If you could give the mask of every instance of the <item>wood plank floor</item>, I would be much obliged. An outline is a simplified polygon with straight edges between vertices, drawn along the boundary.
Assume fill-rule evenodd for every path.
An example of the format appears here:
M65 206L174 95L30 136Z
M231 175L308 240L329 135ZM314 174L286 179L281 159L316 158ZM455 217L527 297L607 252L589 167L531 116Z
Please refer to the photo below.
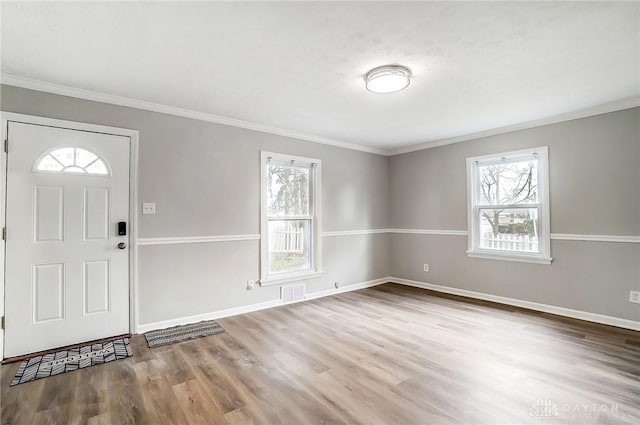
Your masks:
M134 357L9 388L17 363L1 366L1 424L324 424L500 424L640 424L640 333L495 304L439 294L424 290L388 284L368 289L220 320L227 333L149 350L142 335L133 336Z

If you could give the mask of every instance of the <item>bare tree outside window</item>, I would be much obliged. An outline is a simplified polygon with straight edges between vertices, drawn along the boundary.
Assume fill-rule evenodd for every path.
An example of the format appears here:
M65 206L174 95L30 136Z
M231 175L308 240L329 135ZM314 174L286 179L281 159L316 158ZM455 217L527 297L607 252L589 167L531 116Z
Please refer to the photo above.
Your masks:
M290 166L274 165L270 165L268 176L268 207L270 216L300 216L309 214L309 168L303 168Z
M311 268L310 249L309 243L311 236L310 197L310 175L311 169L307 166L284 165L276 163L269 165L267 179L267 205L269 221L269 272L274 273L290 272Z
M536 233L536 222L529 209L509 209L509 207L526 204L536 204L538 200L538 189L536 161L521 161L517 162L508 162L485 165L480 165L478 169L480 181L479 204L493 207L489 209L481 209L482 218L491 226L493 234L496 238L499 233L512 234L527 234L533 237Z
M499 154L467 158L469 232L468 255L472 257L508 259L514 261L524 261L545 264L551 264L550 249L550 241L548 171L548 147L541 147Z

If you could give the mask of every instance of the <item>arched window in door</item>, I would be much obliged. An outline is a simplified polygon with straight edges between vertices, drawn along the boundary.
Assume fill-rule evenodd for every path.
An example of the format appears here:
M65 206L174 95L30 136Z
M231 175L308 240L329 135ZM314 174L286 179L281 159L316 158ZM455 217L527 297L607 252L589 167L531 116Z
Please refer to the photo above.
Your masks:
M53 149L40 156L34 168L34 171L47 173L80 174L100 176L109 176L110 172L107 163L96 154L83 148L75 147L63 147Z

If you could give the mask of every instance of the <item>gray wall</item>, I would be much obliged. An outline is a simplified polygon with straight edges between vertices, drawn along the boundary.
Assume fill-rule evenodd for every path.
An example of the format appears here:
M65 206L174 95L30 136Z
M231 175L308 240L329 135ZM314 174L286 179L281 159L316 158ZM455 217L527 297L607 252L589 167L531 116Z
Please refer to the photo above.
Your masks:
M549 145L551 223L552 233L640 236L640 107L622 111L489 137L395 156L390 159L391 227L411 229L467 230L466 187L466 157ZM553 265L542 265L470 258L466 257L467 238L463 236L445 236L393 234L391 238L392 275L403 278L640 321L640 306L628 302L629 290L640 290L640 244L624 243L583 242L552 240ZM430 273L423 272L423 263L430 263Z
M139 130L139 202L156 202L157 215L139 216L139 238L159 237L204 236L259 233L260 149L322 159L322 231L387 228L389 218L388 185L388 158L382 156L195 120L6 86L1 86L0 110ZM139 323L144 324L272 300L280 297L278 286L246 291L246 280L259 277L259 240L194 244L139 246ZM368 235L325 237L323 243L324 277L307 282L307 293L333 288L335 280L345 285L389 276L388 234Z
M140 131L139 201L157 202L156 216L140 216L139 237L203 236L259 233L259 150L266 150L319 158L323 161L323 231L387 228L466 230L466 157L544 145L549 145L552 233L640 236L640 108L633 109L409 153L391 158L200 121L10 87L2 86L0 110L135 129ZM398 277L640 321L640 307L627 301L631 289L640 290L640 244L552 240L552 266L468 258L465 253L467 237L426 235L376 234L323 238L324 277L307 282L308 293L332 288L335 281L345 285L392 275ZM148 323L278 299L278 286L245 291L246 280L258 278L259 241L239 241L181 245L143 246L139 248L139 289L140 323ZM422 272L422 263L430 263L430 273Z

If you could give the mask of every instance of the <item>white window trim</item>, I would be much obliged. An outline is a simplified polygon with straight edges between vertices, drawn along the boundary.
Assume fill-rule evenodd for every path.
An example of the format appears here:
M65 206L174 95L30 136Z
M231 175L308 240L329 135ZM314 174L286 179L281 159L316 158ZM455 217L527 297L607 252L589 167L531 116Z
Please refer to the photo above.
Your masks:
M260 231L261 239L260 286L267 286L288 283L308 279L318 278L322 275L321 200L321 161L317 159L264 151L261 151L261 226ZM269 244L267 204L268 196L267 192L268 158L279 161L291 161L316 164L311 179L310 207L311 211L311 232L312 236L311 247L311 268L307 270L272 275L268 275L268 248Z
M468 248L466 252L469 257L477 258L547 264L551 264L552 260L550 249L550 238L551 232L550 221L549 184L548 149L547 145L534 148L467 158L467 212L469 233L468 238ZM531 155L535 153L539 155L538 172L539 205L540 224L539 233L539 245L541 249L540 253L533 253L493 250L479 248L479 220L477 212L477 193L475 189L477 177L477 162L481 162L498 157L507 159Z

